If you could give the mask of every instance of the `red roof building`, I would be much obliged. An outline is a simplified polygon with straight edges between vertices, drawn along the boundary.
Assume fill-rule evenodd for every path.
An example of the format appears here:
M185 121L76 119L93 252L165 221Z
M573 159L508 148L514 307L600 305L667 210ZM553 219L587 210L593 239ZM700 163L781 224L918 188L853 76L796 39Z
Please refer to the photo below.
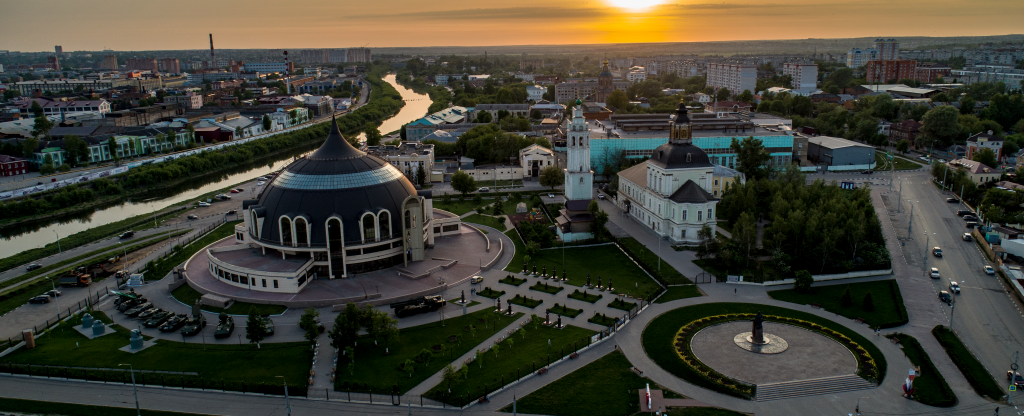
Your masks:
M28 164L26 160L22 158L5 155L0 155L0 176L13 176L28 173Z

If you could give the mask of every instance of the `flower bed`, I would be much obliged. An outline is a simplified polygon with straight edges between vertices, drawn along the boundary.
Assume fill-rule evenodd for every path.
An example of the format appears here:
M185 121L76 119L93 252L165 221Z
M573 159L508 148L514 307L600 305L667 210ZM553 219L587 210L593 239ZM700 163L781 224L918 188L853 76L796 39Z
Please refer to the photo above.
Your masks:
M630 311L634 309L637 304L632 302L627 302L620 299L616 299L609 303L608 307L625 311Z
M483 290L475 292L477 295L493 299L495 299L505 294L505 291L497 291L492 289L486 286Z
M592 304L596 302L602 298L602 295L589 293L585 290L582 292L577 288L574 292L568 295L568 298L582 301L587 302Z
M533 299L517 294L516 296L508 300L508 303L525 307L532 309L535 308L543 303L543 301L538 299Z
M569 308L563 304L563 306L557 303L552 307L546 310L552 314L573 318L579 315L583 312L581 309L577 309Z
M527 279L521 279L509 274L504 278L499 281L499 283L506 284L514 286L519 286L527 282Z
M612 326L617 320L617 318L598 313L595 312L594 316L588 319L588 322L603 326L608 327Z
M552 286L546 282L539 282L534 285L528 288L531 290L538 291L550 294L556 294L563 290L563 287L556 286Z

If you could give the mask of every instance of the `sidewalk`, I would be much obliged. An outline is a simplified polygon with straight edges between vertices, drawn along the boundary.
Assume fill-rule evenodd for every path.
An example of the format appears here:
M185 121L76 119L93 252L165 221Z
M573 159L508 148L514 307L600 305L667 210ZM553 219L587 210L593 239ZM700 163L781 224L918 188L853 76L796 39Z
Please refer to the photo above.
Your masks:
M696 259L694 251L675 251L669 242L661 239L651 230L638 224L635 220L623 215L622 211L608 199L597 199L600 208L609 214L609 224L613 224L645 246L685 276L691 279L705 271L692 262Z

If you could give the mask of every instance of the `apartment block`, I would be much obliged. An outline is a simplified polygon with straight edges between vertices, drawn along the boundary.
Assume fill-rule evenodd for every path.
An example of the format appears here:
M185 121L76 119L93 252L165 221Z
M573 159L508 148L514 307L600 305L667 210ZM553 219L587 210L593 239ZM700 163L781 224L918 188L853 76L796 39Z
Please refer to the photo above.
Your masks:
M756 88L756 81L757 69L756 65L712 63L708 65L707 76L707 85L712 87L717 90L722 88L726 88L733 94L739 94L746 90L753 92Z
M915 79L917 76L917 62L912 60L877 60L869 61L865 66L868 83L885 83L891 80L910 79Z
M895 39L875 39L874 44L875 48L878 52L877 60L900 60L899 51L899 41Z
M784 63L783 66L783 73L792 77L792 84L794 89L803 90L812 90L817 87L818 69L817 64Z
M175 74L181 73L180 64L178 58L164 58L159 60L159 69L164 72Z

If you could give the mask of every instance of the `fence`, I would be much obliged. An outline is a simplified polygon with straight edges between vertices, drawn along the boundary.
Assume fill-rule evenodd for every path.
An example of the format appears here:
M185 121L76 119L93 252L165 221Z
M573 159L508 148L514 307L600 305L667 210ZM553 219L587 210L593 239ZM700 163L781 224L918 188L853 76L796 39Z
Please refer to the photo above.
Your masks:
M58 309L56 315L52 318L45 319L43 323L37 324L32 326L33 332L38 335L52 327L60 323L63 319L67 319L79 311L90 307L98 302L102 297L106 295L106 286L104 291L98 291L75 303L67 304L66 310ZM0 342L3 347L0 351L0 356L4 355L8 349L17 347L23 340L12 338L7 339Z

